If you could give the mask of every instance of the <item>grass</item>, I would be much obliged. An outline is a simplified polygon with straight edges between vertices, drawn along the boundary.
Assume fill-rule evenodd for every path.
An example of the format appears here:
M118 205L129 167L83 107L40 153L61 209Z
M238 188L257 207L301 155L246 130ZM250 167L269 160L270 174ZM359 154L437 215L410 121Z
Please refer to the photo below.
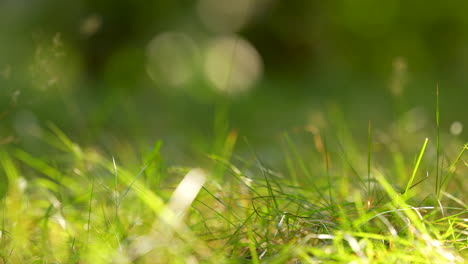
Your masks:
M410 151L399 151L389 140L375 140L380 136L369 121L367 151L361 150L349 134L345 121L335 118L326 130L310 127L301 134L284 134L282 144L285 163L270 166L251 148L251 155L237 156L234 150L239 143L237 133L229 130L223 118L225 109L217 113L215 151L209 155L204 168L170 166L160 150L165 146L160 142L139 154L141 162L131 163L118 158L128 154L129 149L116 147L116 153L111 154L92 148L79 146L54 125L49 125L49 132L37 139L45 145L38 155L14 145L3 147L0 156L2 186L0 256L0 263L462 263L467 256L468 214L463 178L468 168L461 162L468 144L463 145L455 158L442 154L439 138L439 109L437 105L436 147L431 146L427 137L418 153L409 140L394 134L404 142L399 147L412 146ZM448 168L440 167L440 159L453 159Z

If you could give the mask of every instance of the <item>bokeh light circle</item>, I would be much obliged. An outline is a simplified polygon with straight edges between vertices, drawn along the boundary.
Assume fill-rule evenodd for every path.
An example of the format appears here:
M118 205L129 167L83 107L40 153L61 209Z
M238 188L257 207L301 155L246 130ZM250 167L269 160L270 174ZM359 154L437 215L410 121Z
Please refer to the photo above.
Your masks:
M456 121L451 124L450 129L451 134L456 135L460 135L463 130L463 126L461 122L457 121Z
M253 13L255 5L254 0L199 0L197 6L197 12L200 19L207 28L215 32L231 33L236 32L242 28L246 24Z
M214 39L207 48L204 66L204 73L206 77L213 85L216 90L225 94L236 94L244 92L248 90L261 78L263 71L263 63L260 55L254 47L246 40L240 37L232 36L227 36Z
M160 85L172 87L182 87L192 80L196 68L198 55L198 49L196 43L186 34L178 32L166 32L157 36L148 43L147 50L147 59L146 70L151 79L157 84Z

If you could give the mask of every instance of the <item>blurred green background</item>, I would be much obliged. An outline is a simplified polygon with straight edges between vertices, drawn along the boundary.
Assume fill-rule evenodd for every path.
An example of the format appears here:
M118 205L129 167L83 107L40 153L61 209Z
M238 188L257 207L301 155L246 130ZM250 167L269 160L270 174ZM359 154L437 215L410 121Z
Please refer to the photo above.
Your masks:
M305 130L311 126L320 128L329 118L329 112L340 111L355 135L365 138L369 119L377 129L386 131L398 120L404 119L414 126L407 129L407 133L421 133L423 139L435 126L434 116L437 84L441 90L442 132L463 139L467 134L462 128L468 121L465 108L468 96L468 1L400 1L342 0L334 1L300 0L287 1L273 0L167 0L145 1L103 0L51 1L1 0L0 5L0 139L3 144L20 144L32 149L41 149L34 138L42 134L48 121L56 124L75 140L85 145L98 145L112 153L115 145L144 145L162 138L164 151L176 159L185 159L215 149L217 139L233 129L266 153L281 133Z

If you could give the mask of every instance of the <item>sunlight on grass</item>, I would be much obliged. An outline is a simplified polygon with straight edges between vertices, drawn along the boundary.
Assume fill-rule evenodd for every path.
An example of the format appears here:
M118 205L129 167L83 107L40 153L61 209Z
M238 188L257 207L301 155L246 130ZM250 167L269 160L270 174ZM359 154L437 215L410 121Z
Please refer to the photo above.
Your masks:
M39 157L17 148L1 151L0 160L6 185L2 199L1 256L4 263L46 263L50 262L115 263L300 263L337 262L380 263L397 261L426 263L427 259L437 263L463 263L462 256L466 250L467 207L462 197L447 192L451 179L457 176L455 168L463 155L466 145L441 179L441 195L437 203L420 196L414 189L423 188L414 182L429 139L425 140L405 189L400 194L390 182L395 178L365 160L371 152L363 153L364 166L357 166L360 170L370 172L373 178L367 179L373 191L369 192L367 182L349 179L356 171L342 153L336 151L337 146L325 140L316 151L318 156L327 155L311 163L301 152L290 136L285 136L288 147L287 169L296 175L291 179L265 166L258 156L254 162L240 162L230 155L237 134L228 133L222 156L212 156L214 174L200 169L165 167L160 154L161 142L157 142L152 150L144 159L143 165L124 167L118 161L94 150L80 147L55 126L49 125L51 132L44 133L44 140L58 156ZM162 184L150 180L156 173L163 180ZM318 165L324 169L311 169Z

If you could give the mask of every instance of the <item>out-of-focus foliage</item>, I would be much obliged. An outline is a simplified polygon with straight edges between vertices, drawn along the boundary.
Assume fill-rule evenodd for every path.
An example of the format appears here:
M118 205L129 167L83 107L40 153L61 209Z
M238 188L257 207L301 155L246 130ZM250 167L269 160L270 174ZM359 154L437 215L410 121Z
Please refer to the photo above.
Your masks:
M447 116L441 126L448 134L451 123L458 122L462 125L468 121L462 111L467 97L468 45L468 4L464 1L392 1L348 0L330 1L228 0L84 1L41 1L5 0L0 2L0 97L3 115L2 138L15 137L34 126L38 126L49 119L70 133L80 134L82 140L94 140L117 134L136 137L144 135L154 138L171 138L182 143L186 134L212 137L216 105L230 104L230 111L225 117L231 120L231 126L256 139L277 133L286 128L306 125L331 103L336 103L363 128L368 119L385 125L416 107L423 107L424 116L431 115L437 83L441 90L441 108ZM190 140L190 144L203 145L207 142Z

